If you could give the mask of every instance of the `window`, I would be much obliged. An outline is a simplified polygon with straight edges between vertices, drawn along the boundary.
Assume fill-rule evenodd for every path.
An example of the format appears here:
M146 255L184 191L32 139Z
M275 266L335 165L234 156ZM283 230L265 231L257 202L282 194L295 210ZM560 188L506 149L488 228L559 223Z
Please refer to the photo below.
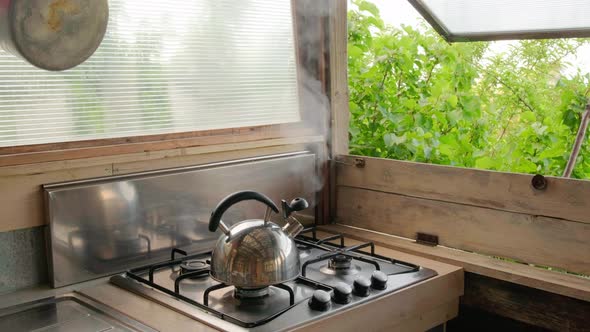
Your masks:
M0 147L45 143L219 129L296 122L300 120L293 22L290 0L195 0L179 1L139 0L111 0L109 25L105 39L95 54L85 63L69 71L49 72L38 69L11 55L0 50Z
M433 26L440 33L449 41L495 40L517 38L582 37L590 37L590 3L586 0L485 0L409 0Z
M450 44L436 32L408 2L380 0L356 1L350 3L348 15L348 65L350 106L350 150L352 154L501 171L559 176L568 175L568 162L579 132L585 133L590 115L590 38L566 38L456 43ZM572 177L590 180L590 144L587 138L581 146ZM444 20L449 27L469 23L458 18L470 14L471 6L466 6ZM420 1L430 5L434 12L446 5L464 1ZM453 33L476 29L472 27L456 28ZM489 13L493 16L496 12L490 8ZM489 29L484 23L479 28ZM490 3L482 0L473 3Z

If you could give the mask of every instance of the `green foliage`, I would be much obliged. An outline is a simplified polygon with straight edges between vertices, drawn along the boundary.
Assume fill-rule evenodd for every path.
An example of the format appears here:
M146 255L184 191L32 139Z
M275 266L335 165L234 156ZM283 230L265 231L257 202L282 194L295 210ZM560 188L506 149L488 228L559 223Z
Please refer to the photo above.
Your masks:
M561 75L567 55L575 53L576 49L590 41L571 39L520 41L505 53L495 54L488 52L489 43L464 43L448 44L430 27L390 27L381 20L377 7L368 1L356 0L349 14L349 34L348 53L351 123L350 128L351 153L362 155L477 168L559 176L563 173L580 121L580 116L587 102L590 74L579 72L571 77ZM573 176L579 178L590 178L590 144L584 144Z

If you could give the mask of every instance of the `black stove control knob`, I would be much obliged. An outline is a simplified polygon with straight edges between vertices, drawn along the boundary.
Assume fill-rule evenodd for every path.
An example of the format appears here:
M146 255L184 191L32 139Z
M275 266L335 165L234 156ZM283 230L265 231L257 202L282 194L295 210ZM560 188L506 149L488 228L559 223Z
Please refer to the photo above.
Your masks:
M353 284L353 291L354 295L362 297L366 297L369 296L371 283L370 283L369 279L361 276L356 279L355 280Z
M333 299L335 303L342 304L347 304L351 302L352 298L352 287L344 282L340 282L336 284L336 285L333 289Z
M388 276L386 274L381 271L375 270L377 271L374 271L371 277L371 288L378 290L385 290L387 287Z
M331 299L330 294L324 291L320 290L316 290L311 298L308 303L311 309L313 310L320 311L324 311L328 310L331 306Z

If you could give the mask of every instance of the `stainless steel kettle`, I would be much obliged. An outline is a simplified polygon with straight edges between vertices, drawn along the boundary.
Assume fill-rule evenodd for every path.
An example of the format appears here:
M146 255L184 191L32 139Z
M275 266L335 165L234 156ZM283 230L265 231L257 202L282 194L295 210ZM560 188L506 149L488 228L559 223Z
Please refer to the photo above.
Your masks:
M218 240L213 251L211 261L211 277L220 282L240 288L249 289L261 288L295 279L300 274L300 266L299 253L294 238L304 227L291 215L292 212L302 210L309 206L306 200L298 197L289 204L282 200L283 217L286 221L285 226L280 227L269 220L272 212L279 213L278 207L265 195L252 191L240 191L232 194L223 199L212 212L209 224L209 231L214 232L219 228L224 233ZM264 219L245 220L237 223L230 228L221 220L222 215L228 208L237 203L246 200L254 200L264 203L267 207Z

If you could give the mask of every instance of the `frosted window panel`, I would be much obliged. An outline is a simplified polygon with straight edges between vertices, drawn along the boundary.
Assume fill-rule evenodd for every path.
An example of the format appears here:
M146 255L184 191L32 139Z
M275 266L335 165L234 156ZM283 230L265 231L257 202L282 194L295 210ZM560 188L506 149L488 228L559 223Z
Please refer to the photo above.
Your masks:
M584 0L447 0L410 0L410 2L431 16L434 24L439 26L439 32L457 39L464 37L471 39L478 39L477 37L505 36L507 35L528 37L558 36L564 33L579 37L590 36L590 0Z
M291 0L179 0L173 1L151 0L111 0L109 25L106 37L97 52L84 64L66 72L49 72L38 69L11 55L0 50L0 146L8 146L203 130L275 124L299 121L297 74L291 6Z

